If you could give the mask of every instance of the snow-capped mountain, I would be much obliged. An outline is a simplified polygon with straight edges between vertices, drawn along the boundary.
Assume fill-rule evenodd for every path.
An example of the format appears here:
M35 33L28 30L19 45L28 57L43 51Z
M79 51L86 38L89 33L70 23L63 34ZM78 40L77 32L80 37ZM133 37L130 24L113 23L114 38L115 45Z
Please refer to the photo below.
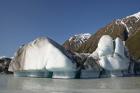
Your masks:
M140 20L140 12L136 13L132 15L125 17L127 18L134 17L138 19L136 20Z
M123 25L126 29L128 33L128 36L132 35L135 31L135 29L138 27L135 27L136 25L140 20L140 12L134 14L121 19L117 19L116 22L116 24L120 25L119 24Z
M73 40L78 43L82 43L86 41L88 39L90 39L88 38L92 35L90 33L86 33L82 34L83 33L79 34L73 36L69 38L69 41Z
M62 45L67 49L71 49L70 50L74 51L78 48L84 43L91 37L91 34L89 33L80 33L82 34L78 34L71 37Z
M0 59L6 58L6 56L0 56Z
M139 42L140 38L140 12L133 14L129 16L126 16L126 17L114 20L110 23L108 24L104 27L98 30L95 34L91 35L91 37L84 43L77 48L73 47L75 45L70 44L67 40L67 42L65 42L64 46L69 49L72 50L76 51L74 52L85 53L92 53L96 49L100 38L104 35L109 35L115 39L117 37L121 38L121 39L126 42L125 43L129 51L131 56L137 59L140 59L140 55L139 50L140 52L140 46Z

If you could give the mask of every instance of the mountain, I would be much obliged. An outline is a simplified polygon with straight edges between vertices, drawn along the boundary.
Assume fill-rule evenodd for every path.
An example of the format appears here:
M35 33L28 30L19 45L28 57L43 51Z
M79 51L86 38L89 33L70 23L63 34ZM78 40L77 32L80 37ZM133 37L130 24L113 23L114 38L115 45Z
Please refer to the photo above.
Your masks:
M127 40L126 44L127 48L128 46L129 52L134 59L139 60L140 58L140 42L139 44L140 40L139 42L140 38L140 29L136 31L134 35L133 35Z
M1 57L0 58L0 73L5 73L7 74L12 73L8 71L9 65L12 59L4 56L3 56Z
M125 43L129 51L131 56L136 59L140 59L140 46L139 42L140 38L140 12L136 13L132 15L128 16L124 18L114 20L110 23L108 24L104 27L98 30L95 34L91 35L91 36L87 41L83 43L78 47L74 47L74 49L71 49L71 45L70 47L69 45L70 48L67 49L74 50L76 51L74 52L83 53L92 53L96 49L100 38L104 35L109 35L115 39L117 37L121 38L121 39L126 42ZM67 46L65 41L64 46Z
M89 33L85 33L81 34L78 34L71 37L62 45L67 49L68 49L72 51L77 51L78 48L81 47L82 44L84 43L90 38L91 34Z

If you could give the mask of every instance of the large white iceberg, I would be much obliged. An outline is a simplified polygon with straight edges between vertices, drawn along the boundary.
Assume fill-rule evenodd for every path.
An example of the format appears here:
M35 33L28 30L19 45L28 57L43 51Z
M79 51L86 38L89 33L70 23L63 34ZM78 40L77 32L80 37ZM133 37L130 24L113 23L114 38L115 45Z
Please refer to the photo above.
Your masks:
M43 38L39 38L28 44L24 45L17 51L15 56L12 61L9 68L10 71L27 70L41 70L45 69L51 71L75 71L76 69L76 65L74 61L69 57L66 50L61 46L49 38L41 37Z
M106 70L110 71L121 70L127 70L129 65L130 60L129 59L125 54L125 45L124 47L123 42L120 38L116 38L114 42L112 38L113 37L111 37L108 35L104 35L104 37L103 35L99 41L98 46L95 52L94 52L90 55L93 56L99 59L98 64L99 62L100 66Z
M98 44L98 48L97 49L99 57L100 57L113 54L114 50L113 52L113 40L110 36L106 35L102 36L102 37L99 42Z

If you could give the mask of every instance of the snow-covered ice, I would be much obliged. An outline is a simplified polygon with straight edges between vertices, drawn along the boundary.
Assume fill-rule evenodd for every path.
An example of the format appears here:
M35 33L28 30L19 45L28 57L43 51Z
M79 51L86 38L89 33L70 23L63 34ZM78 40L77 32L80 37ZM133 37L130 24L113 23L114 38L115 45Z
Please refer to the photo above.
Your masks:
M68 57L66 52L65 49L55 42L49 38L41 37L43 38L39 38L30 43L23 46L18 50L10 65L9 70L15 71L18 70L37 70L46 69L50 71L71 71L76 70L76 66L75 62L74 62Z
M113 54L113 40L109 35L105 35L103 36L102 36L98 44L98 48L97 49L99 57L107 55L109 55Z
M109 36L109 35L106 35L102 36L98 44L98 47L95 52L93 52L92 56L99 55L98 58L99 58L99 62L100 66L107 70L111 71L118 70L124 70L128 69L129 63L129 57L128 59L125 55L125 51L124 47L123 42L120 38L116 38L115 41L113 41L113 40L112 37ZM114 46L113 43L114 42Z

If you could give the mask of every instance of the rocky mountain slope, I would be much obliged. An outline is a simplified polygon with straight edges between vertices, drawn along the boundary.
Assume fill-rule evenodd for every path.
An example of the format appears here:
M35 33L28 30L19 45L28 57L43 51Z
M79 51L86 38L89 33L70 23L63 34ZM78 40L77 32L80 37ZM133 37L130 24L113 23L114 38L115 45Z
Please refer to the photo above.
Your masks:
M92 53L97 47L97 45L101 36L105 35L109 35L115 39L116 37L120 37L123 41L125 41L126 46L127 46L131 56L136 59L140 59L140 46L139 42L140 38L140 12L137 13L132 15L131 15L121 19L117 19L108 24L104 27L100 29L94 34L84 43L78 47L70 48L74 45L67 47L66 47L67 45L67 40L64 44L64 48L65 47L71 50L79 53Z
M68 49L72 51L77 51L78 48L81 47L82 44L84 43L90 38L91 34L87 33L83 33L85 34L78 34L71 37L62 45L67 49Z
M2 57L0 57L0 73L5 73L7 74L12 73L8 71L9 65L10 64L12 59L4 56Z

